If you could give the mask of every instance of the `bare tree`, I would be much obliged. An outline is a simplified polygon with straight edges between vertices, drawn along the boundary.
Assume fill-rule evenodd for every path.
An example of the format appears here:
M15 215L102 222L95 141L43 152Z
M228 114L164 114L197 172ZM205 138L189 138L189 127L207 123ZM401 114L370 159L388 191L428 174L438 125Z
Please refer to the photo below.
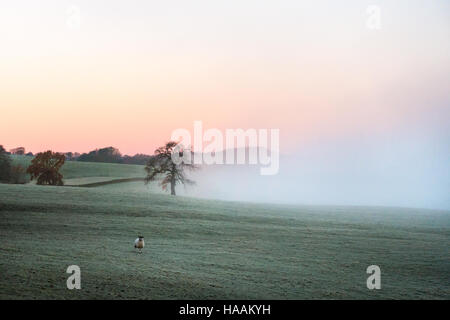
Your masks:
M162 177L160 184L163 190L167 190L169 183L170 185L171 195L176 195L175 187L177 183L186 184L194 184L195 182L187 178L185 174L185 169L194 170L199 168L193 164L187 164L183 162L179 164L174 163L172 159L172 152L179 152L179 156L182 157L183 151L176 150L177 142L171 141L155 150L155 154L149 159L145 168L147 175L145 179L146 184Z

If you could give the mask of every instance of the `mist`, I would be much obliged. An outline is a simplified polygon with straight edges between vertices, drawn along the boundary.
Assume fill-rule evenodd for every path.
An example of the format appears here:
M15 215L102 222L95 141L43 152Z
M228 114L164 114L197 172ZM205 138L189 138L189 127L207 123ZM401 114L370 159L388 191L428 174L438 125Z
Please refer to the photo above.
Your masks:
M205 165L198 171L189 175L196 181L196 185L187 187L180 193L192 196L228 200L275 203L318 205L348 205L387 206L450 210L450 175L448 163L450 163L449 138L438 131L424 133L410 130L395 133L389 132L380 135L331 138L306 145L293 153L280 155L280 168L278 174L271 176L260 176L260 165Z

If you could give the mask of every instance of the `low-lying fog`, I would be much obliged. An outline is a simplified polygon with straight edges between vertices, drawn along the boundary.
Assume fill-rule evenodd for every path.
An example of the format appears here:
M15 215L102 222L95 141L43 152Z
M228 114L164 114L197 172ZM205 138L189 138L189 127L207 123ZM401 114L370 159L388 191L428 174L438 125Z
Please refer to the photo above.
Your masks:
M178 185L179 193L193 196L229 200L299 204L348 205L369 205L392 206L444 209L450 209L450 174L449 170L450 156L448 139L434 140L430 137L424 138L419 137L402 139L386 136L385 139L372 140L360 138L352 141L336 141L308 146L292 154L280 156L279 174L271 176L260 176L259 165L219 165L203 166L201 170L190 175L198 183L194 186L182 187Z

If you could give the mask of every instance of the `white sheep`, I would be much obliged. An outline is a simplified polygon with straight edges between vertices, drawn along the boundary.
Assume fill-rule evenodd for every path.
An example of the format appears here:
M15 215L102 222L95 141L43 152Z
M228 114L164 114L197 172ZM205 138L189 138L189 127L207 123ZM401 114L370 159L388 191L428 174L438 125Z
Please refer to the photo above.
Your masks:
M142 253L142 249L143 249L145 245L144 238L143 236L139 236L135 241L134 247L138 249L139 249L139 253Z

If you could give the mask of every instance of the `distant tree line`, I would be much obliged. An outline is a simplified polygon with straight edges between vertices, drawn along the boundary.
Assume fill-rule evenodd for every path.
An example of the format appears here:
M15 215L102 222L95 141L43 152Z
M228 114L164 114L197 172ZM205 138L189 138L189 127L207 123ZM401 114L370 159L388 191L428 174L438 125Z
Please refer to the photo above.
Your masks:
M107 147L103 148L97 149L91 151L87 153L70 152L62 153L67 161L97 162L114 163L128 164L145 165L149 161L152 156L144 154L136 154L133 156L126 155L122 155L118 149L113 147ZM4 154L12 155L21 155L34 156L32 152L25 153L25 148L21 147L16 148L12 149L8 152L3 149Z
M33 156L33 153L31 152L26 153L24 147L19 147L11 149L10 150L9 152L4 149L3 148L3 152L9 155L11 154L16 155L22 155Z
M92 151L88 153L84 153L75 159L71 158L70 159L78 161L91 162L121 163L122 164L136 164L143 165L147 163L151 157L150 155L141 154L137 154L133 156L126 155L122 155L118 149L113 147L108 147L104 148L98 149Z

